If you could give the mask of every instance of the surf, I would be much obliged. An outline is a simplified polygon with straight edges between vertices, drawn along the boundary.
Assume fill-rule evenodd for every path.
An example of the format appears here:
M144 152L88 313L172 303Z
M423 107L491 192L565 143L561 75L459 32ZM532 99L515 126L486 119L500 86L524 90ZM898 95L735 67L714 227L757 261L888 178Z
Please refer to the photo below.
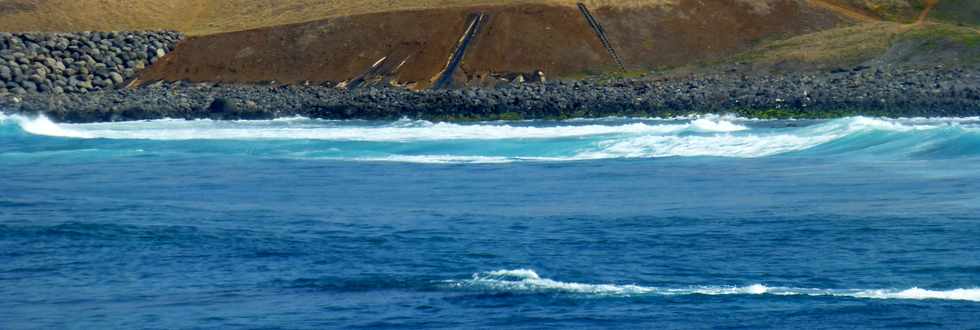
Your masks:
M887 159L980 157L980 118L913 118L897 119L854 117L819 121L763 120L724 115L711 115L671 118L612 118L547 121L444 123L405 119L393 122L347 121L320 120L298 117L259 121L169 120L83 124L57 124L42 116L0 115L2 134L72 141L85 141L88 148L101 144L110 149L129 146L150 152L162 148L172 151L201 151L200 145L210 145L206 152L236 154L249 149L252 156L372 162L449 163L555 162L612 159L640 159L678 157L762 158L767 157L872 157Z
M504 269L473 274L470 279L460 280L447 280L442 283L446 288L454 290L526 294L564 294L591 297L631 297L654 296L690 296L699 295L706 296L729 295L756 296L798 296L890 300L944 300L980 302L980 288L962 288L947 290L931 290L919 288L897 289L829 289L768 286L761 284L754 284L742 286L708 285L681 287L666 287L644 286L632 284L599 284L558 281L540 276L536 271L529 269Z

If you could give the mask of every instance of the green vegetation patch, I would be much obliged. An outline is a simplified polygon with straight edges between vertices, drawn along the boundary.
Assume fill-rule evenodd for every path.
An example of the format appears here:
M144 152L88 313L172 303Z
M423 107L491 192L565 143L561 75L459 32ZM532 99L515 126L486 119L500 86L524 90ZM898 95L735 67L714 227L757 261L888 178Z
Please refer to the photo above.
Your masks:
M976 0L941 0L937 6L931 14L931 18L944 21L956 23L969 26L980 26L980 1Z
M900 24L883 22L858 25L828 30L764 44L736 57L736 61L770 64L788 61L816 64L824 64L832 66L856 64L877 56L885 52L890 46L897 32L901 29Z
M963 46L974 48L980 47L980 31L969 27L955 26L947 24L928 24L921 27L911 29L902 34L899 38L900 41L913 40L924 41L933 44L940 44L944 41L951 41Z

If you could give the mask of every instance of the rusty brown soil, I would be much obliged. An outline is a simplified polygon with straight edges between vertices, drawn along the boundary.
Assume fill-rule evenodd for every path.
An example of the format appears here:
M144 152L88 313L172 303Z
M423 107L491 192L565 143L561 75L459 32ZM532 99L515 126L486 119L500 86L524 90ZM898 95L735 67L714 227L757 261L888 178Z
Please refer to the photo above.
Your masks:
M571 77L616 70L615 64L577 8L559 5L510 5L404 11L341 17L312 22L189 38L164 59L142 73L140 81L173 80L220 82L256 82L273 81L287 83L348 81L361 76L382 59L384 80L417 88L427 88L443 70L474 13L486 13L487 18L463 59L455 77L458 84L484 84L504 76L541 70L549 77ZM830 10L798 0L778 0L761 7L738 1L682 0L672 7L594 8L593 13L605 28L608 37L630 70L644 70L723 58L745 50L760 42L824 30L845 24L849 19Z

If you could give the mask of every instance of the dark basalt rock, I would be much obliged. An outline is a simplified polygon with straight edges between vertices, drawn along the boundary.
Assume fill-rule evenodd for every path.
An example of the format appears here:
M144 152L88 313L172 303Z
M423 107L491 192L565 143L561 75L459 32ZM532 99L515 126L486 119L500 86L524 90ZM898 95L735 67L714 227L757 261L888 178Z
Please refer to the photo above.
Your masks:
M168 31L154 32L123 32L101 33L97 32L63 33L0 33L0 86L11 82L21 84L25 80L31 80L37 88L23 87L29 92L55 93L68 92L75 93L120 88L135 77L138 71L153 63L174 47L182 37L179 33ZM73 78L82 81L89 81L93 83L82 86L72 85L79 88L50 88L56 84Z
M845 73L821 72L786 73L773 75L732 73L696 74L684 77L649 79L623 79L608 81L560 81L457 90L431 90L416 92L395 88L336 89L324 86L228 85L156 82L139 88L64 95L30 93L13 98L0 95L0 111L45 115L56 121L82 122L168 118L259 119L288 116L334 119L394 120L405 118L443 121L628 116L664 117L703 113L733 113L753 117L785 117L812 118L857 115L882 116L980 116L980 69L913 68L884 68L879 71L867 69ZM64 89L92 90L92 82L72 78ZM7 93L27 93L19 84L8 85Z
M223 114L237 112L237 110L233 104L229 101L223 98L216 98L208 107L208 111L213 114Z

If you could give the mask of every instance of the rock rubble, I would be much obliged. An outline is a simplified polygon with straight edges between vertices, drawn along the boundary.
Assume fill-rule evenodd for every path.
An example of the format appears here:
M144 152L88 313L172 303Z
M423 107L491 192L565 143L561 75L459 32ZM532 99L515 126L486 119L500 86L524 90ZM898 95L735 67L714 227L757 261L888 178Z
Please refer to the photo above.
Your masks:
M144 32L91 32L69 33L14 33L0 32L0 95L14 94L19 95L33 93L81 93L120 88L136 76L137 72L154 63L172 50L183 37L180 33L169 31L148 31Z
M46 115L56 122L95 122L168 118L257 119L291 116L331 119L395 120L403 118L449 121L513 119L555 119L615 116L667 117L706 113L731 113L760 118L823 118L858 115L899 117L980 116L980 70L963 68L876 68L858 67L830 71L769 74L730 72L692 75L672 78L559 81L504 85L492 88L474 88L415 92L397 88L366 88L346 90L326 86L234 85L159 82L134 89L111 90L81 94L31 94L0 99L0 111Z

